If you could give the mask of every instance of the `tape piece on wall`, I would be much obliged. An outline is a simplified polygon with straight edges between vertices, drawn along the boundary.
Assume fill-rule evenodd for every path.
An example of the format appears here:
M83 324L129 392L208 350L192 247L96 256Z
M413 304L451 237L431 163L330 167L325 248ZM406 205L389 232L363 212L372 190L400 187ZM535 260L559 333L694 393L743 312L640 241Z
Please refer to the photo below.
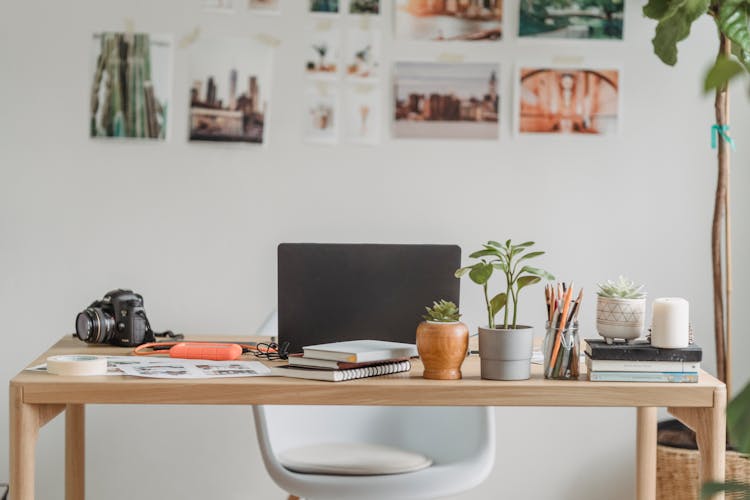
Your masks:
M196 26L191 32L182 37L178 45L182 49L186 48L196 42L200 36L200 27Z

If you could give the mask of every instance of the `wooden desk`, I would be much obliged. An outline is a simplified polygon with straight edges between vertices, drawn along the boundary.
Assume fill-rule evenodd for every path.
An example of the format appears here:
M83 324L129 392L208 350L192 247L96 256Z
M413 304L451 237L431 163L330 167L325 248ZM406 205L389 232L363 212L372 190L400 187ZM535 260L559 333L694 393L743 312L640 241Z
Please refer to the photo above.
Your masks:
M586 407L637 407L637 499L655 500L656 474L656 431L657 407L668 407L670 412L696 431L702 456L702 476L704 480L724 480L726 391L724 384L705 372L701 372L698 384L618 383L578 381L550 381L543 378L540 365L532 365L532 378L526 381L508 382L480 380L479 359L474 355L463 364L464 379L459 381L429 381L421 378L422 365L416 360L410 373L335 383L276 377L237 378L187 381L120 377L64 377L23 371L10 381L10 470L11 500L34 500L35 446L40 428L65 410L66 414L66 500L82 500L84 496L84 440L86 404L185 404L238 405L273 404L317 405L324 404L432 406L563 406ZM31 364L42 363L50 355L82 353L105 355L126 355L129 349L86 345L67 336Z

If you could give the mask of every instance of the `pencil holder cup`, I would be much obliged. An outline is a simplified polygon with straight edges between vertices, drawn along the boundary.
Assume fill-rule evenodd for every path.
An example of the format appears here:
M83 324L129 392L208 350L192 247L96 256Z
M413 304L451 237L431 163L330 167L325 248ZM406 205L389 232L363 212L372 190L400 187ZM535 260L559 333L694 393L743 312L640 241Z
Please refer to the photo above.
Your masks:
M546 332L543 345L544 363L544 377L547 379L554 379L565 380L578 379L580 368L579 370L580 343L578 329L578 324L574 323L564 328L555 327L548 322L546 325Z

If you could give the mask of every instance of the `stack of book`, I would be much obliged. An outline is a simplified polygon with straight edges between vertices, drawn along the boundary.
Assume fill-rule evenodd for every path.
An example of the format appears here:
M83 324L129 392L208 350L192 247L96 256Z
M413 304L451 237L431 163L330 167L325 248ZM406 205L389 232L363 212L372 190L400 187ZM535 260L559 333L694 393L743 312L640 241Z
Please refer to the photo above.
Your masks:
M590 339L586 341L585 351L587 367L590 381L694 383L698 383L702 349L694 345L684 348L673 349L657 348L646 341L631 343L618 343L608 344L602 339Z
M303 347L303 354L293 354L289 356L287 365L272 368L272 375L336 382L409 371L411 367L410 358L418 355L416 345L393 342L372 340L358 340L315 345Z

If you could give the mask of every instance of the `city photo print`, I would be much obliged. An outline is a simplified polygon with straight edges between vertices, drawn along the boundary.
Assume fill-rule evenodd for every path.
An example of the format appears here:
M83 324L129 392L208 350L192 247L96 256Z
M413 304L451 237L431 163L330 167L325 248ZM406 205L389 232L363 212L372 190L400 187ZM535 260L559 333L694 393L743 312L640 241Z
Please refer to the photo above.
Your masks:
M624 8L625 0L520 0L520 11L519 36L531 38L613 40L623 40Z
M192 84L190 91L190 128L189 137L191 141L236 142L263 144L267 133L266 124L269 108L274 48L250 38L219 38L215 39L201 39L191 48L189 65Z
M393 133L395 138L430 139L472 139L499 140L499 89L498 84L499 68L497 64L487 63L452 63L396 62L394 69L394 114Z

